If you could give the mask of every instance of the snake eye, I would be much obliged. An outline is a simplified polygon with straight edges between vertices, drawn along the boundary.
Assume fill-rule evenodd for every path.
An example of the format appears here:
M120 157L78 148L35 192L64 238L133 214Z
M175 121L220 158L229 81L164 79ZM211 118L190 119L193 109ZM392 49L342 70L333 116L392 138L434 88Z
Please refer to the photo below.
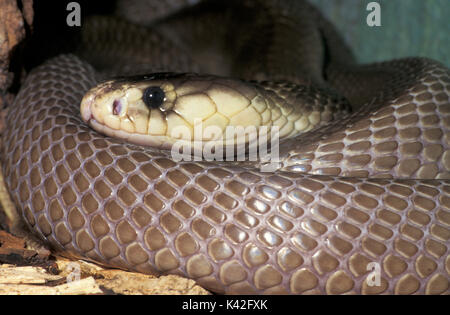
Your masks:
M146 105L151 109L155 109L160 107L163 103L165 100L165 94L163 90L159 87L150 87L145 90L143 94L143 100Z

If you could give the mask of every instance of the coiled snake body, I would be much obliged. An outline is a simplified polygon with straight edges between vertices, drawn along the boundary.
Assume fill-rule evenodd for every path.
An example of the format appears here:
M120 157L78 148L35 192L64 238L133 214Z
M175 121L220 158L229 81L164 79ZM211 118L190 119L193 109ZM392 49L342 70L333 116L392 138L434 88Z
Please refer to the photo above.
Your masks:
M238 63L242 78L288 79L302 85L299 73L304 74L306 84L330 85L332 90L344 95L356 109L353 114L280 144L281 168L272 172L261 172L258 167L247 163L192 161L173 162L170 152L131 144L102 135L89 127L80 119L79 104L86 91L97 83L97 74L89 64L72 55L59 56L38 67L29 75L9 113L2 149L3 169L9 190L25 221L41 238L65 254L98 262L106 265L148 273L170 273L188 276L215 293L364 293L448 293L450 268L449 238L450 234L450 71L438 63L427 59L413 58L365 66L341 62L350 54L344 50L324 51L337 43L327 23L306 3L295 1L256 1L270 17L281 16L267 34L260 26L270 20L253 18L262 38L271 39L273 34L279 46L260 43L253 53L246 41L234 38L233 43L242 48ZM311 52L308 45L275 37L280 32L304 35L307 41L319 41L325 45ZM285 98L292 90L275 84L270 90ZM253 1L243 1L242 7L253 10ZM159 31L167 36L171 32L162 24ZM301 23L315 28L305 31ZM256 55L264 56L254 62L250 60ZM250 32L246 40L258 35ZM178 22L170 21L175 30ZM217 23L223 21L212 15ZM303 56L307 61L296 61Z

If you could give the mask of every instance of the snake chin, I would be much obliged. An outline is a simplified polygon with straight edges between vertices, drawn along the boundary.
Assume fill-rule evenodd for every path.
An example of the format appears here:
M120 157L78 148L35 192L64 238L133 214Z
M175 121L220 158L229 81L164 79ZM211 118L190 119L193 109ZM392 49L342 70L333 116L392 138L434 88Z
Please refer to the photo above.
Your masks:
M132 143L143 146L156 148L161 149L170 149L172 145L165 136L153 136L150 138L146 135L135 133L130 133L123 130L117 130L109 127L99 122L92 116L86 123L93 129L97 131L101 134L107 138L111 137L114 138L119 139L126 143Z

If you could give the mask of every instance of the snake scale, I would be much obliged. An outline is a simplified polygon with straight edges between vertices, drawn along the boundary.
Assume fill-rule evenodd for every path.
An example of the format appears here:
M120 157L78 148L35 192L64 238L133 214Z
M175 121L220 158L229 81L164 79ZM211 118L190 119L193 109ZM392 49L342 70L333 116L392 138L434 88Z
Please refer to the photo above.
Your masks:
M411 58L361 66L343 60L352 56L339 42L330 26L313 8L303 1L227 1L227 9L219 6L206 21L189 17L200 13L189 8L186 15L177 14L159 27L159 34L171 38L171 31L199 23L222 23L240 8L233 18L251 17L242 24L255 29L246 32L213 30L213 36L222 37L233 47L241 47L231 54L237 61L223 58L217 73L266 80L290 80L297 84L325 86L344 96L354 108L354 112L280 144L281 168L272 172L261 172L257 166L247 163L192 161L173 162L168 151L130 144L98 133L83 122L79 112L79 104L85 93L98 82L98 74L87 62L73 55L60 55L35 68L26 80L8 114L2 149L3 171L9 191L27 225L54 249L67 255L97 262L104 265L153 274L177 274L191 278L213 292L229 294L345 294L448 294L450 267L450 71L437 62L422 58ZM286 85L274 85L273 92L282 96L291 91ZM183 48L189 48L198 38L191 36Z

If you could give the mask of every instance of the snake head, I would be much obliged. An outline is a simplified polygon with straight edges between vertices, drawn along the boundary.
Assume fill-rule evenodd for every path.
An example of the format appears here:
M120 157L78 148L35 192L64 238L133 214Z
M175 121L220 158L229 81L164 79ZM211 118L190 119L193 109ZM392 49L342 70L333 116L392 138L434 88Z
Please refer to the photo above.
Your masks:
M81 112L83 119L99 132L134 143L162 148L171 148L174 143L181 142L188 144L232 146L247 144L255 138L268 140L275 130L278 139L290 137L309 130L326 121L331 112L328 108L327 102L319 102L313 97L308 96L313 93L296 86L276 85L266 85L259 83L208 75L161 73L143 76L119 78L103 82L90 90L83 99L81 105Z
M262 126L264 118L258 111L261 107L261 99L257 90L252 84L243 81L207 75L161 73L137 77L120 78L106 81L99 84L86 93L81 103L81 113L83 120L100 132L111 136L118 137L137 144L169 148L176 141L192 142L196 136L194 131L196 126L200 123L205 132L201 133L201 141L207 141L216 140L222 143L226 128L232 126L237 127ZM272 123L267 117L268 111L265 116L268 124ZM265 107L269 106L264 102Z
M82 100L80 108L82 119L92 127L102 133L111 136L124 139L131 142L145 145L160 146L161 141L157 141L159 136L165 134L167 128L165 125L162 113L171 109L176 96L173 85L169 81L164 78L170 74L164 75L157 75L121 78L116 78L106 81L100 83L87 92ZM149 93L153 90L153 94Z

